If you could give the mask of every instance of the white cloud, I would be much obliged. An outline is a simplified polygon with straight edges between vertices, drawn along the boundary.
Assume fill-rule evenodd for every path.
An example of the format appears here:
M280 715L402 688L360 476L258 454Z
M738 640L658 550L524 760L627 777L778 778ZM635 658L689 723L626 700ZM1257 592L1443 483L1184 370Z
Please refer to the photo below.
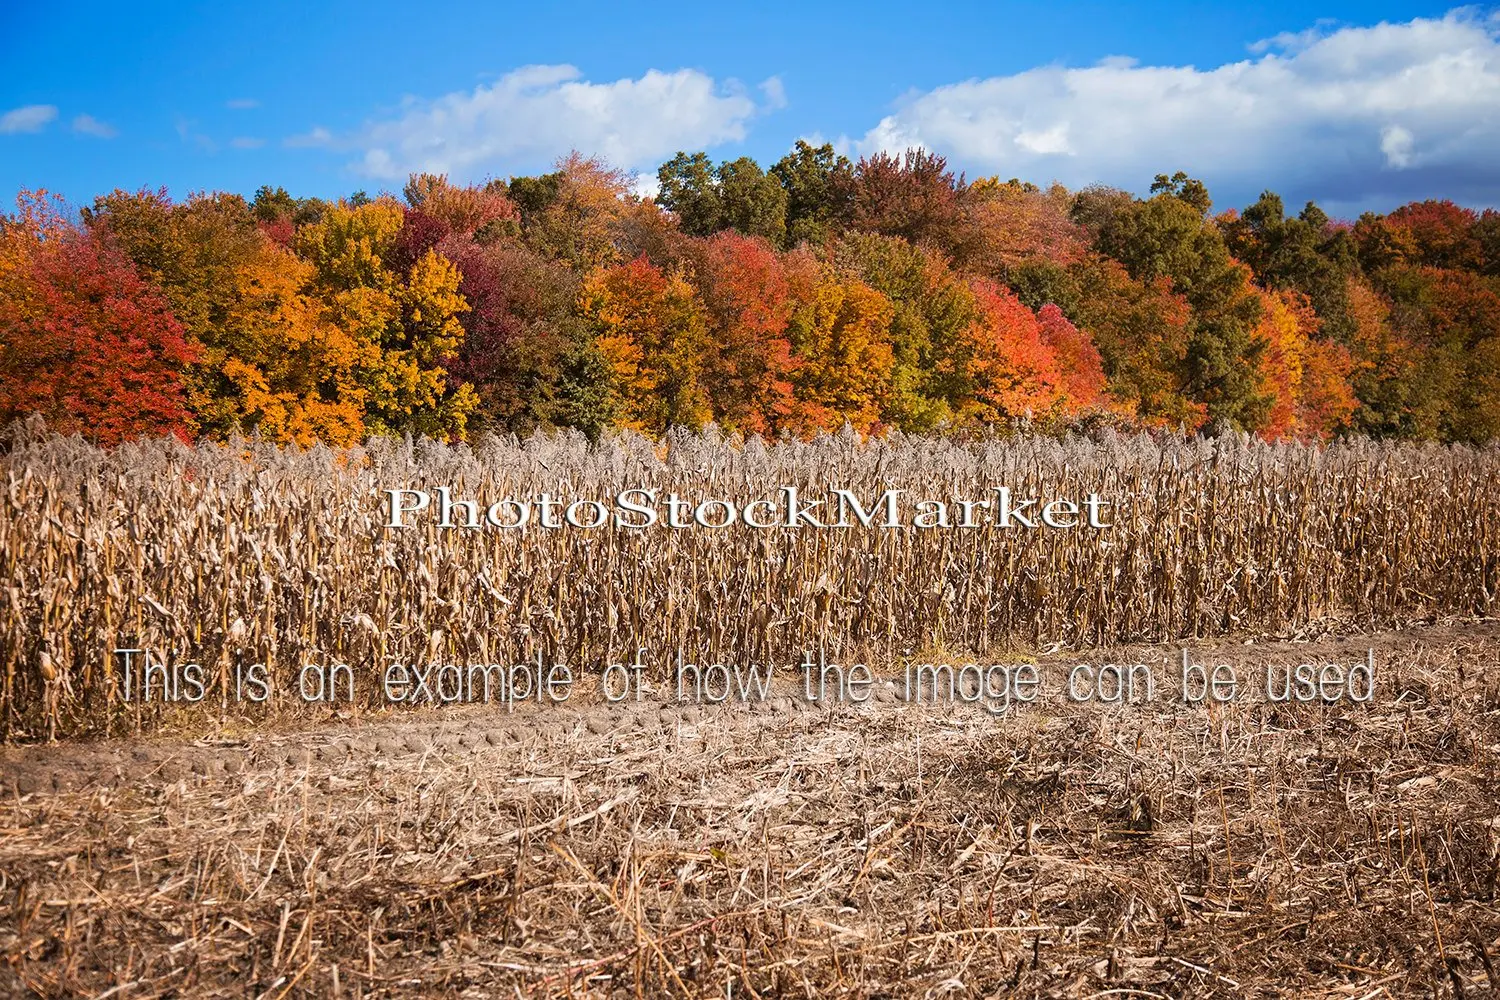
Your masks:
M654 199L658 197L660 192L660 180L655 173L644 172L634 175L632 183L632 193L643 199L647 198Z
M770 109L780 109L786 107L787 99L784 84L778 76L772 76L761 83L760 88L766 97Z
M1068 126L1066 122L1061 122L1043 131L1023 131L1016 134L1016 144L1027 151L1037 154L1073 154L1067 138Z
M1253 199L1262 187L1347 208L1439 195L1476 204L1500 200L1500 20L1462 9L1440 18L1335 29L1326 24L1255 44L1256 57L1216 67L1144 66L1117 55L1088 68L1040 67L1012 75L957 83L909 96L854 145L862 153L921 145L948 155L965 168L1042 181L1056 179L1073 186L1101 182L1141 190L1159 172L1182 169L1205 180L1223 205Z
M235 149L244 150L250 150L259 148L264 145L264 140L256 137L236 137L230 140L230 146Z
M1304 49L1322 39L1329 31L1337 26L1337 20L1322 18L1316 21L1314 27L1295 32L1284 31L1270 38L1257 41L1248 47L1251 52L1259 54L1274 50L1293 51Z
M736 85L720 86L710 77L696 70L648 71L639 78L600 83L585 81L575 66L526 66L469 92L455 92L431 100L408 98L394 116L372 122L352 135L335 138L322 129L287 142L291 145L330 145L360 152L354 169L378 179L398 179L413 171L445 172L461 178L540 166L575 148L625 168L652 165L681 149L698 149L745 138L747 123L762 109ZM773 109L786 101L779 79L774 78L761 85Z
M27 133L36 133L57 118L58 110L54 105L30 105L17 108L0 115L0 134Z
M290 148L302 148L327 147L334 144L334 137L328 129L320 126L314 128L307 133L289 137L282 144Z
M73 119L71 125L72 130L76 133L104 139L115 138L119 133L114 127L87 114L80 114Z
M1381 131L1381 150L1385 155L1388 166L1398 169L1403 169L1411 165L1414 138L1411 132L1398 125L1391 125Z

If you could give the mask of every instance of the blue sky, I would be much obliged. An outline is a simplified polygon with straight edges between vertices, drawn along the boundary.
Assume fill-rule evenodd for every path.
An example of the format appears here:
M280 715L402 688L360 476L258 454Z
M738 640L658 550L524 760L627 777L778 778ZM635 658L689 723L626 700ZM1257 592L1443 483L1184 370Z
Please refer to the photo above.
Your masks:
M7 5L0 12L0 190L45 186L79 204L110 188L167 185L176 196L203 189L251 192L264 182L318 197L392 188L412 169L444 170L460 180L536 172L573 146L647 176L678 148L707 148L717 159L749 154L769 165L801 137L833 141L852 155L922 143L970 174L1145 188L1155 172L1183 169L1206 179L1219 207L1244 204L1269 185L1295 205L1312 197L1345 214L1443 195L1470 205L1500 204L1500 20L1491 8L1375 3L1191 5L1177 4L762 4L457 6L365 2L353 4L164 5Z

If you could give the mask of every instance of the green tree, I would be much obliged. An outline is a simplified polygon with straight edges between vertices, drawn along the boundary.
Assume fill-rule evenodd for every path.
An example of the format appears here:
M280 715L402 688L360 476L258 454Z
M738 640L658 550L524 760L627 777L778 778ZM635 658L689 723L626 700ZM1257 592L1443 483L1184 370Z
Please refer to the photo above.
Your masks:
M1207 189L1201 180L1189 177L1184 171L1178 171L1169 177L1165 174L1158 174L1150 188L1151 195L1163 194L1177 199L1192 207L1202 216L1207 216L1212 206L1212 202Z
M714 168L706 153L700 152L689 154L681 151L658 169L659 192L657 196L658 203L676 215L683 233L706 238L723 228L724 213Z
M1347 230L1330 228L1327 214L1310 201L1297 217L1286 218L1281 198L1268 190L1237 219L1225 219L1221 226L1227 245L1235 257L1250 266L1260 284L1269 288L1302 292L1311 301L1321 321L1322 335L1347 344L1355 331L1348 294L1348 280L1358 269L1356 249Z
M777 246L784 244L786 233L787 193L774 176L767 175L752 158L744 157L721 163L715 170L705 152L690 154L680 152L657 170L660 187L658 202L677 216L681 230L691 236L706 237L727 229L734 229L743 235L763 238Z
M775 246L783 246L786 236L787 193L775 177L764 173L756 162L747 156L721 164L717 172L718 188L722 214L722 228L735 230L746 236L763 238Z
M563 175L560 170L552 173L535 176L519 176L511 179L507 189L509 197L517 206L521 214L523 225L529 225L559 199Z
M1208 417L1249 431L1259 428L1268 415L1271 397L1261 390L1257 375L1260 357L1268 345L1257 333L1261 306L1250 280L1250 270L1231 256L1220 229L1203 214L1206 197L1181 197L1185 184L1178 182L1173 190L1163 190L1148 200L1114 211L1098 234L1098 249L1122 263L1135 280L1150 283L1164 277L1185 297L1193 310L1193 329L1187 355L1189 396L1206 406Z
M328 203L318 198L297 199L288 194L284 188L263 185L258 188L250 206L251 213L259 223L287 222L294 227L319 221Z
M786 220L786 242L793 247L803 242L819 245L826 242L847 217L853 185L853 166L848 159L835 153L833 146L827 142L816 148L799 139L793 150L774 165L769 172L780 182L787 195Z
M1486 209L1473 227L1473 234L1481 249L1483 262L1481 268L1482 272L1493 277L1500 277L1500 213L1493 209Z
M1090 185L1077 192L1073 199L1069 214L1073 221L1095 236L1104 230L1118 213L1132 209L1136 200L1129 192L1101 185Z

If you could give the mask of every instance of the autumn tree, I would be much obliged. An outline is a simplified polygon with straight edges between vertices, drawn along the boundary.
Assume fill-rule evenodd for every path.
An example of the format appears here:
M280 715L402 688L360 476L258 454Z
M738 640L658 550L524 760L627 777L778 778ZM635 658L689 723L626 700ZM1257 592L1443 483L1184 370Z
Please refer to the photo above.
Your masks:
M769 243L734 232L722 232L700 244L694 255L694 282L706 314L709 348L701 375L715 422L729 430L769 435L784 425L794 410L794 388L791 379L796 368L786 330L793 308L791 291L781 260Z
M1308 441L1346 432L1474 443L1500 436L1500 216L1433 199L1340 223L1311 202L1293 215L1270 190L1244 209L1214 212L1207 187L1184 172L1157 175L1146 198L1098 185L1077 192L996 176L969 183L928 150L871 154L853 165L830 146L801 142L767 171L748 156L716 163L704 153L680 153L660 168L658 198L637 195L635 176L574 152L541 175L462 185L440 174L412 174L398 200L359 192L333 204L263 185L251 200L216 192L174 201L162 190L105 194L71 223L33 199L7 226L3 293L9 370L39 371L35 386L8 374L9 406L42 405L37 386L75 395L106 435L163 427L218 437L251 430L276 441L349 443L370 432L460 436L567 424L596 437L615 425L654 432L711 421L740 434L816 433L849 423L863 431L947 432L1027 415L1052 422L1105 411L1145 426L1226 426ZM152 386L141 418L115 413L58 370L17 344L37 331L43 353L63 342L110 360L99 384ZM121 296L99 299L97 274L116 274ZM141 345L139 371L121 360L125 342Z
M235 194L198 195L177 206L164 190L116 191L98 198L82 214L86 223L124 250L142 276L163 290L191 340L205 347L203 364L186 373L191 403L207 433L221 434L235 428L235 406L225 399L219 364L226 318L240 296L237 275L267 244L244 200Z
M329 208L319 222L297 230L296 250L312 267L309 290L320 298L324 320L350 337L356 348L358 379L365 392L366 423L370 430L383 433L413 432L445 437L461 435L477 399L470 385L449 379L445 364L462 342L463 328L458 317L470 307L459 292L460 274L453 264L432 248L421 254L403 274L388 267L405 219L400 205L384 199L359 206L340 204Z
M1355 235L1366 270L1372 272L1391 265L1423 266L1436 268L1479 271L1485 262L1485 248L1474 230L1480 218L1473 210L1461 207L1448 200L1429 200L1402 206L1386 216L1365 215L1355 229Z
M1263 306L1259 332L1268 345L1260 360L1260 375L1272 400L1266 421L1259 432L1268 439L1325 440L1346 426L1358 405L1348 379L1355 363L1345 346L1319 336L1320 322L1308 299L1296 291L1261 292Z
M975 347L971 332L978 316L974 293L961 274L954 271L940 254L898 238L866 233L849 233L835 246L834 259L838 266L883 294L891 302L890 341L892 356L891 388L884 402L884 422L909 432L932 431L957 419L972 391L968 362Z
M1400 337L1416 355L1411 391L1415 436L1475 442L1487 441L1500 434L1500 371L1495 366L1500 357L1500 291L1489 280L1472 272L1431 267L1392 267L1378 275L1379 285L1391 301L1391 323Z
M1414 374L1419 358L1419 349L1398 333L1391 322L1391 302L1362 275L1349 278L1346 289L1353 332L1348 341L1353 364L1350 380L1358 403L1351 421L1354 430L1377 437L1412 436L1415 428Z
M129 255L139 273L163 291L184 328L197 360L183 369L189 405L202 432L219 437L237 431L257 431L275 441L350 443L362 437L364 393L355 375L358 349L346 332L323 319L321 306L304 292L312 270L265 232L243 200L233 195L196 196L174 205L163 191L117 192L100 198L84 214L94 229Z
M1072 195L1059 185L1043 191L1015 180L1003 182L994 177L981 179L970 185L968 197L972 228L972 243L967 267L971 270L1011 284L1011 275L1028 264L1045 262L1057 267L1065 267L1080 260L1090 247L1087 231L1071 218Z
M513 178L507 192L520 211L525 244L544 257L563 262L581 273L620 262L626 257L621 248L622 227L644 207L632 193L632 178L625 171L613 168L597 157L585 157L575 151L559 160L553 173L534 178Z
M666 273L642 257L630 262L596 270L583 281L579 295L579 310L594 334L594 346L607 365L612 406L621 414L621 425L657 435L672 426L697 428L711 418L711 406L703 380L703 364L708 352L707 320L692 286L680 272Z
M1207 419L1206 406L1189 398L1187 387L1190 376L1188 359L1193 327L1191 308L1186 300L1172 289L1171 279L1160 277L1146 283L1132 278L1120 263L1091 254L1078 263L1053 275L1052 296L1029 301L1030 306L1044 309L1048 303L1056 304L1072 322L1089 334L1091 342L1098 351L1113 406L1123 407L1146 423L1196 429Z
M1061 379L1062 406L1066 414L1075 415L1105 407L1110 401L1101 356L1089 333L1076 327L1056 304L1046 304L1036 313L1041 342L1051 351Z
M591 393L579 355L587 350L585 328L574 312L580 279L569 267L541 256L517 241L504 240L484 245L451 235L435 246L461 270L460 290L471 309L459 315L465 331L462 345L449 365L453 376L473 386L478 399L470 430L495 429L525 432L539 426L578 423L593 427L595 401L583 397ZM570 370L575 383L564 385Z
M969 248L971 234L965 209L966 182L948 169L945 157L914 147L898 157L882 152L861 159L855 167L850 208L851 223L855 228L930 246L956 260L963 260Z
M888 333L894 309L889 299L862 281L815 260L810 254L793 254L786 263L794 307L787 328L797 366L793 374L796 406L787 428L805 435L821 431L835 431L847 423L863 434L879 429L890 391L894 361Z
M147 435L174 433L187 439L194 429L179 371L197 358L164 297L137 274L128 259L97 232L67 222L59 205L40 193L21 192L14 216L0 217L0 422L38 412L55 431L81 434L103 445Z
M489 184L482 187L453 185L445 174L413 173L402 190L409 206L442 223L451 232L467 235L482 233L491 236L519 233L520 212L508 196L503 185Z
M971 330L977 347L970 362L970 377L974 382L970 404L960 411L988 423L1012 417L1043 417L1061 409L1066 399L1066 383L1053 350L1045 340L1039 318L1008 289L982 279L973 285L978 314Z

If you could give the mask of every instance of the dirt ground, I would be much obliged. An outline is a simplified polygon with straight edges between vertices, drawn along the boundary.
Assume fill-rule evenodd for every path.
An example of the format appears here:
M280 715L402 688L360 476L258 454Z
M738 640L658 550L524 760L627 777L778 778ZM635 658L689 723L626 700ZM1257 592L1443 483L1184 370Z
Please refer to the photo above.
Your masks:
M912 704L888 687L863 705L807 703L789 672L766 703L699 706L655 699L621 708L580 700L560 708L465 707L336 719L301 729L184 740L0 748L0 994L21 996L888 997L1475 997L1492 995L1500 944L1496 891L1500 821L1500 621L1429 624L1401 631L1193 644L1194 661L1235 664L1249 691L1227 705L1183 704L1177 692L1179 644L1042 656L1047 695L1000 718L972 704ZM1372 703L1269 704L1256 689L1267 665L1362 661L1372 648L1378 685ZM1141 705L1074 704L1061 694L1073 663L1154 663L1158 697Z

